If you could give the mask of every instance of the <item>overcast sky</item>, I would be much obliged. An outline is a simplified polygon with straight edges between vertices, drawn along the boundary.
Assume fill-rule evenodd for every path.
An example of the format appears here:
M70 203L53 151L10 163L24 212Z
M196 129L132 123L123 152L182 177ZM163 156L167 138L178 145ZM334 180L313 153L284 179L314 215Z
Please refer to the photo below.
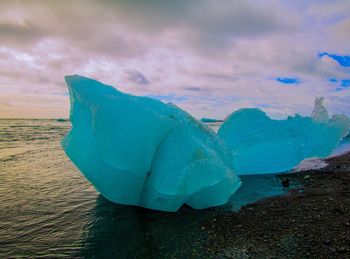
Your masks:
M85 0L62 1L0 0L0 117L68 117L69 99L63 75L78 74L91 77L129 93L148 96L176 104L197 117L224 118L234 110L245 107L259 107L275 118L282 118L295 113L306 115L311 113L314 97L323 96L330 113L344 113L350 116L350 1L278 1L272 0L250 1L179 0L175 1L149 0L92 1Z

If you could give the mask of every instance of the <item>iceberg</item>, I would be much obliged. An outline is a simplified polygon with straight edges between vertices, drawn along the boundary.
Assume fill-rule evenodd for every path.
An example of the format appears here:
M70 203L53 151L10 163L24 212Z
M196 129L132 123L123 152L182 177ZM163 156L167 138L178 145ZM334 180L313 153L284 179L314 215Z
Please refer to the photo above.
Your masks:
M176 126L167 136L160 145L154 160L151 173L146 182L146 186L144 196L146 199L142 201L142 206L147 207L151 207L160 210L171 208L175 203L177 208L184 203L194 208L200 209L226 203L228 199L238 188L240 184L239 178L232 173L232 161L231 154L222 144L217 137L209 128L205 127L198 123L192 123Z
M299 115L282 120L274 120L268 117L262 110L253 108L245 109L241 109L232 113L225 121L220 128L218 132L219 137L230 147L233 153L233 163L235 171L240 175L274 173L281 172L289 170L296 166L305 159L314 157L321 158L329 156L340 140L349 133L350 125L350 119L344 115L335 115L329 120L327 109L323 106L323 97L315 99L315 107L312 113L311 117L303 117Z
M327 110L323 104L324 100L324 97L319 97L321 98L316 98L314 102L314 108L312 112L311 116L314 121L325 123L328 123L329 119L328 111Z
M74 75L65 77L69 90L71 106L70 115L72 126L71 131L62 139L62 146L67 155L83 174L104 197L113 202L121 204L142 206L146 208L164 211L176 211L184 204L199 209L224 204L239 187L241 182L238 176L234 173L232 153L218 136L209 128L195 119L184 111L172 104L165 104L157 100L145 97L139 97L123 93L112 87L82 76Z

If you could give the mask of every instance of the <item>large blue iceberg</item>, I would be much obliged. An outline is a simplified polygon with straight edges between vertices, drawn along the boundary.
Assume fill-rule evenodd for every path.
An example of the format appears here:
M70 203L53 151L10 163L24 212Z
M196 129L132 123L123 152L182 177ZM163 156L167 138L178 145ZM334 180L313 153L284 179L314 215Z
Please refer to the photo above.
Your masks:
M70 117L72 128L62 141L62 146L69 157L85 176L104 197L116 203L141 206L147 208L165 211L177 211L184 203L197 209L220 205L226 203L230 197L240 187L240 179L234 174L232 153L212 130L189 115L178 107L149 98L132 96L118 91L112 87L82 76L75 75L64 78L69 88L71 106Z
M315 101L315 107L311 117L303 117L297 114L293 117L289 117L285 120L274 120L270 118L262 111L258 109L241 109L231 114L225 121L219 129L218 134L231 149L233 153L233 163L235 171L240 175L273 173L287 171L299 164L303 159L315 157L323 158L329 156L340 140L349 133L350 121L348 117L344 115L334 115L330 120L327 111L323 104L323 98L317 98Z
M177 211L184 203L197 209L225 204L241 183L237 175L274 173L289 170L307 158L328 156L342 138L349 133L350 119L344 115L335 115L330 119L321 97L315 100L315 108L310 117L296 115L285 120L274 120L258 109L242 109L232 113L223 123L217 134L205 125L174 105L166 104L154 99L129 95L121 92L112 87L82 76L75 75L65 77L69 89L71 105L70 118L73 127L61 142L66 153L85 176L103 196L115 203L140 206L161 211Z

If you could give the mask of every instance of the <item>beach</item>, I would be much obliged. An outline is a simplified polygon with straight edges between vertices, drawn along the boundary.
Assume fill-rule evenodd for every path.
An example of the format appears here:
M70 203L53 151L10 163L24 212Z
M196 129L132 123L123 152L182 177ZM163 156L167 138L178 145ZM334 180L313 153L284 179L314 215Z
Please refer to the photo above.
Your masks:
M343 155L327 159L328 166L322 169L306 171L293 174L281 175L282 181L299 182L303 186L295 190L290 190L287 195L269 198L246 206L236 213L221 213L216 215L204 225L204 230L208 236L206 245L208 253L212 256L217 257L248 258L350 258L350 152Z

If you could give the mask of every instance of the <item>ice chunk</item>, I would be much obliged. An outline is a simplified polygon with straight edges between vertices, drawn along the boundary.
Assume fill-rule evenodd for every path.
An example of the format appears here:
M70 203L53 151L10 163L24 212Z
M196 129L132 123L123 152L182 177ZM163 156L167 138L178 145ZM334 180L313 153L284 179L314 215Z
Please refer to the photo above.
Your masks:
M176 211L184 202L195 208L208 207L223 204L238 187L240 182L232 169L231 153L225 149L224 145L216 135L204 125L200 124L191 116L174 105L168 105L154 99L129 95L91 79L75 75L65 77L70 92L72 129L62 141L62 145L68 156L98 191L108 199L116 203L143 206L148 208L169 211Z
M319 122L328 123L329 119L328 111L327 110L323 104L324 100L324 97L319 97L321 98L316 98L314 104L314 109L312 112L311 116L313 119L314 120Z
M338 115L338 114L334 115L333 115L329 122L329 124L333 127L339 128L341 135L342 138L346 137L349 133L350 127L350 118L343 114Z
M349 120L345 115L334 116L329 121L327 111L322 104L322 99L315 100L315 108L312 117L303 117L299 115L283 120L274 120L270 118L262 111L258 109L242 109L235 112L230 115L219 129L218 134L233 151L233 163L235 171L239 174L253 174L274 173L289 170L297 165L306 158L318 157L321 158L327 157L337 145L341 138L348 134L350 125Z
M230 153L226 149L214 132L200 123L195 122L190 124L179 125L172 130L160 145L153 164L151 173L146 182L147 192L143 194L144 200L143 205L148 208L159 209L166 207L178 207L185 203L196 209L204 208L225 203L240 185L240 181L232 172L232 158Z

